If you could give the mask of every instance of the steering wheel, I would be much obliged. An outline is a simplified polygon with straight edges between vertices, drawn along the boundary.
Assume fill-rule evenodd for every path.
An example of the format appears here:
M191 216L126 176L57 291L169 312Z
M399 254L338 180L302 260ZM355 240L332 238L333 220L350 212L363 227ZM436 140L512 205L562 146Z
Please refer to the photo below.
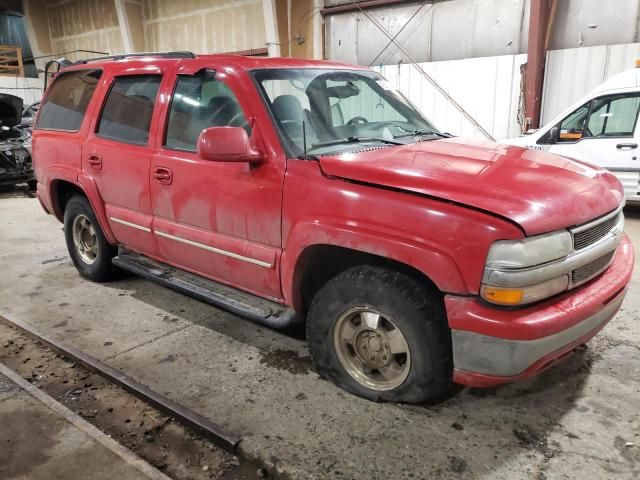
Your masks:
M365 117L361 116L356 116L348 121L346 124L350 126L355 125L360 125L369 123L369 122Z

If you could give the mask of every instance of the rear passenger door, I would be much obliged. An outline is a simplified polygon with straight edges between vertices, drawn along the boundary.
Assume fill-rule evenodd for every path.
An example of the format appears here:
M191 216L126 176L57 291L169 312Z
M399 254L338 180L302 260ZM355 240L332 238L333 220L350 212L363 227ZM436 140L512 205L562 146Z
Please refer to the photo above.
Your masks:
M152 256L156 254L155 241L151 230L152 218L148 179L154 129L156 98L163 79L162 69L149 66L143 70L127 69L127 75L107 76L106 94L102 100L102 105L83 149L83 171L95 181L104 202L108 221L117 241L132 250Z
M166 262L219 281L274 300L281 299L278 264L281 248L281 217L282 187L285 170L284 160L268 154L262 142L258 124L253 120L252 106L259 98L233 75L191 63L188 70L180 68L165 117L159 121L165 128L164 137L159 137L158 151L151 160L151 194L154 217L154 231L159 252ZM265 153L265 161L259 164L214 162L201 159L196 152L197 139L202 130L214 126L232 126L245 128L253 145Z

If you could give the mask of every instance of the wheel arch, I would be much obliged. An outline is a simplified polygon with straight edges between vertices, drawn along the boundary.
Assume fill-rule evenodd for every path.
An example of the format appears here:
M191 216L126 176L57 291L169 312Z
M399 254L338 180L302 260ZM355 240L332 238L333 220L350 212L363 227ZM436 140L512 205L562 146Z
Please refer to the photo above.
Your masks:
M108 222L103 202L101 200L98 192L97 187L93 181L84 179L80 176L76 182L61 178L55 178L51 180L49 189L53 212L57 219L62 222L64 219L64 211L67 203L73 195L82 195L88 200L98 221L107 241L111 244L115 245L116 241Z
M330 228L318 229L317 225L304 227L305 233L295 238L291 237L282 256L281 277L285 301L299 312L306 312L313 295L332 277L349 268L360 265L371 265L382 266L404 273L430 288L446 293L467 292L461 273L452 258L442 252L399 239L391 239L383 235ZM308 238L314 238L315 243L303 243Z

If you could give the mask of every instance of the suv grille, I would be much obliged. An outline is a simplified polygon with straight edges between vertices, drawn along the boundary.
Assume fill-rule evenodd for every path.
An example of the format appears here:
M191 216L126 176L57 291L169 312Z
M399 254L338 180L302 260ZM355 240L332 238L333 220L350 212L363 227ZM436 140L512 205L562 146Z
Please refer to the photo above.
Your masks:
M595 243L606 236L611 231L618 221L620 215L616 215L583 231L573 234L574 250L579 250L587 247Z
M607 266L616 252L612 251L591 262L572 271L572 283L575 285L583 282L594 276Z

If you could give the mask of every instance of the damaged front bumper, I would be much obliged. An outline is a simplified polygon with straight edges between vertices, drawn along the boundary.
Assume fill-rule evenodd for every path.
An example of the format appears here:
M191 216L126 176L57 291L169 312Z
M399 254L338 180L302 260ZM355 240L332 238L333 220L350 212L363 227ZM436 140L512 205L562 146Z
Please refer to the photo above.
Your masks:
M488 305L475 298L446 295L445 301L451 329L454 354L454 382L475 387L486 387L534 376L546 369L597 334L617 312L621 305L628 288L633 268L633 249L626 234L617 249L612 265L600 275L587 283L553 299L522 309L498 309Z

